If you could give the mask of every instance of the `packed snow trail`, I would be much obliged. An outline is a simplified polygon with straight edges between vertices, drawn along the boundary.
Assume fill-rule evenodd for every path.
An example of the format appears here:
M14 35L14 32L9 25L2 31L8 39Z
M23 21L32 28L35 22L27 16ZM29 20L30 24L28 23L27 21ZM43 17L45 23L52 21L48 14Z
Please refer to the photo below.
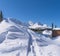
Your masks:
M36 40L37 36L35 36L34 32L33 32L30 30L28 30L31 36L32 36L32 40L33 40L32 46L34 46L35 56L39 56L40 54L39 50L39 46L37 44Z

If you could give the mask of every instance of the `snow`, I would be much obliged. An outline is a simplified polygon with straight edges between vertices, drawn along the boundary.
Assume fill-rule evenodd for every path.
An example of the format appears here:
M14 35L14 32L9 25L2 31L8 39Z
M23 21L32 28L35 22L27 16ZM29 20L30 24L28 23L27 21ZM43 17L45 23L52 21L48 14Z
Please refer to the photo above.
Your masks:
M53 28L53 30L60 30L60 28Z
M7 20L8 21L4 20L0 23L0 56L60 56L60 52L59 54L60 50L60 36L58 36L53 39L49 36L50 35L51 35L51 31L48 31L46 30L42 32L44 34L38 34L34 32L22 24L21 21L19 24L19 21L16 21L11 19L7 19ZM38 27L42 27L40 24L39 26L37 22L36 24L33 24L35 25L31 27L34 28L38 26ZM46 34L48 35L48 36L43 35ZM47 27L45 24L44 27Z
M6 29L10 26L12 25L8 23L4 21L6 20L3 20L0 24L0 34L5 31L6 31Z
M60 48L60 47L59 47L55 45L50 45L46 47L40 47L40 52L41 56L59 56L60 54L59 52Z
M50 30L45 30L41 33L43 34L50 35L52 35L52 31Z
M31 22L29 28L34 29L40 29L38 28L43 29L48 28L46 24L44 24L42 25L37 23L33 24Z
M31 27L34 23L32 21L29 21L28 23Z
M42 26L37 23L34 24L28 27L34 29L42 27Z

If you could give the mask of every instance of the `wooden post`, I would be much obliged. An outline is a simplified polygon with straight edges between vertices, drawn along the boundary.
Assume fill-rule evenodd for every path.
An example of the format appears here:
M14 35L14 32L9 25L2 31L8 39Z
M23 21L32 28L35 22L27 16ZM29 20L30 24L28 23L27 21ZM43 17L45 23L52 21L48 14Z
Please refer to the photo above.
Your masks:
M52 38L53 36L53 32L54 24L52 22Z

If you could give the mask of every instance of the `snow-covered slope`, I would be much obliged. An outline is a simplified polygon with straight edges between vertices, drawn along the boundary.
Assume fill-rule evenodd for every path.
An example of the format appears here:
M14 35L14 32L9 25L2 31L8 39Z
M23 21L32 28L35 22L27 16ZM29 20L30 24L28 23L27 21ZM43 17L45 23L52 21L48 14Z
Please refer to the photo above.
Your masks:
M6 20L8 21L4 20L0 23L0 56L60 56L60 52L59 54L60 50L60 36L54 39L52 39L48 36L46 36L42 34L38 34L34 32L29 29L22 23L20 22L19 24L19 21L15 21L14 19L8 19Z

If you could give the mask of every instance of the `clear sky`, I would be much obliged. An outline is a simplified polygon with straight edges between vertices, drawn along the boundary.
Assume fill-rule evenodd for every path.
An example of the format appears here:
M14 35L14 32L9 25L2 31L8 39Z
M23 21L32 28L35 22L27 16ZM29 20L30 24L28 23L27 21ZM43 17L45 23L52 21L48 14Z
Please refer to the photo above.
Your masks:
M36 22L47 23L45 24L51 25L52 22L59 27L60 27L60 0L0 0L0 10L2 10L5 18L12 17L18 19L23 22L34 21L32 22Z

